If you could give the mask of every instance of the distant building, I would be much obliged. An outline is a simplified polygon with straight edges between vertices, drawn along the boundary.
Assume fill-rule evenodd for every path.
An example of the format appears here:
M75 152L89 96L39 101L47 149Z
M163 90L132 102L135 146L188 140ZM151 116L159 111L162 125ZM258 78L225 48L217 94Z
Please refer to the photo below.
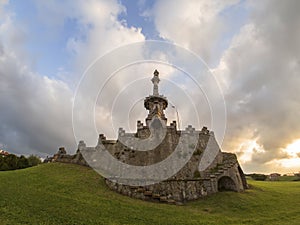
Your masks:
M5 156L9 155L9 152L2 150L0 150L0 154L1 156Z
M269 178L270 181L276 181L280 179L278 178L282 175L278 173L271 173L268 178Z

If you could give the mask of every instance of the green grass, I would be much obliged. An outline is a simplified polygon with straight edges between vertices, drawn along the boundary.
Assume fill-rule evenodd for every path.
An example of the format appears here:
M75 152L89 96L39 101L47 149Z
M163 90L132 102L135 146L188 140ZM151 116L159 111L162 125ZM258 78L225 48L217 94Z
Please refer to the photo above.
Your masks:
M300 181L300 177L296 176L280 176L278 179L278 181Z
M300 218L300 182L267 182L249 181L252 188L243 193L225 192L219 193L201 200L191 202L183 206L167 205L141 201L117 194L106 187L102 178L90 168L69 164L51 163L53 164L45 164L23 170L0 172L0 224L109 224L220 224L299 224Z

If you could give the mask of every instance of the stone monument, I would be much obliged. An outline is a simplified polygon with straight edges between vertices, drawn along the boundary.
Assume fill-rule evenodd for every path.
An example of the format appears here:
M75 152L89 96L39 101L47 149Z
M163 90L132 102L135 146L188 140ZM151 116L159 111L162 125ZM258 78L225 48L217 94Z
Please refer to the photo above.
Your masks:
M188 158L179 170L171 176L161 180L144 185L139 185L138 181L132 185L122 182L115 177L107 175L105 181L109 188L121 194L144 200L161 202L182 204L187 201L194 200L225 190L239 192L244 191L248 186L243 172L235 154L222 152L218 145L213 132L204 127L200 130L197 130L190 125L183 130L178 130L176 121L172 121L168 126L164 111L168 106L168 101L166 97L159 94L159 72L155 69L153 78L151 80L153 84L153 93L144 99L144 106L149 112L144 125L141 121L137 121L137 129L135 133L128 133L123 129L119 127L118 140L107 140L104 134L99 135L98 145L95 147L86 147L84 142L80 141L76 155L72 156L68 155L61 149L55 156L55 161L62 162L67 162L93 166L84 156L83 152L89 152L93 154L101 149L105 149L116 160L124 164L134 166L144 167L156 165L165 160L176 151L181 146L177 153L179 158ZM182 137L190 138L191 136L196 137L196 142L190 141L182 141ZM164 169L159 168L157 174L164 174ZM129 178L127 179L135 179L135 177Z

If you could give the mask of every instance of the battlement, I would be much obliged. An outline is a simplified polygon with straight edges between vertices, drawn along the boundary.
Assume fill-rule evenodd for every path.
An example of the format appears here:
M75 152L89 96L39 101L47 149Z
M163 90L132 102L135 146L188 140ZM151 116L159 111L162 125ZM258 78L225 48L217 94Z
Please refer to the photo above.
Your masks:
M192 125L188 125L184 130L177 130L177 125L176 121L172 121L169 126L166 126L166 132L168 133L187 134L195 134L210 135L214 136L214 132L213 131L209 131L205 126L200 130L196 130ZM149 126L145 125L139 120L137 122L137 128L136 133L127 133L123 128L119 128L118 135L118 137L125 137L132 138L136 137L141 138L146 138L150 136L150 130ZM101 140L101 142L107 142L106 138L103 133L99 135L99 140Z
M138 180L134 177L129 177L121 178L117 176L106 177L106 184L112 189L122 194L141 199L146 200L171 203L181 203L190 200L198 199L204 196L215 193L223 189L235 191L243 191L247 186L247 182L235 155L223 153L218 145L213 132L205 126L200 130L190 125L181 130L177 128L177 121L172 121L168 126L164 111L168 105L168 99L159 93L158 88L158 84L160 80L158 71L156 70L152 79L153 85L153 94L145 98L144 105L149 112L145 120L145 124L139 120L136 122L136 132L132 133L126 132L124 128L119 128L117 140L108 140L104 134L99 134L97 147L87 147L83 141L79 141L77 154L73 156L67 155L64 148L60 148L58 154L55 155L55 161L76 163L84 165L93 164L94 157L91 162L86 162L83 158L84 152L91 155L104 148L112 156L118 161L129 166L135 166L144 168L150 166L157 165L171 157L172 155L176 155L175 159L168 166L172 167L177 166L180 159L187 159L181 167L169 177L163 180L153 184L140 187L131 185L121 184L122 181L131 180L139 184L145 182L145 178ZM163 173L168 168L158 169L157 173ZM119 171L126 173L127 168Z

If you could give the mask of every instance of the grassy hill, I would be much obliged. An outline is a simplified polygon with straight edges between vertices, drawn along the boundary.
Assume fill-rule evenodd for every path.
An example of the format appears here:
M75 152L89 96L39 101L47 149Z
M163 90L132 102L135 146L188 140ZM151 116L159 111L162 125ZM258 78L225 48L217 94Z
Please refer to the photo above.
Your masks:
M252 188L244 193L225 192L219 193L202 200L191 202L184 206L180 206L152 203L133 199L117 194L106 187L102 178L90 168L69 164L51 163L16 171L0 172L0 224L102 224L209 224L299 224L300 218L300 182L266 182L250 181Z

